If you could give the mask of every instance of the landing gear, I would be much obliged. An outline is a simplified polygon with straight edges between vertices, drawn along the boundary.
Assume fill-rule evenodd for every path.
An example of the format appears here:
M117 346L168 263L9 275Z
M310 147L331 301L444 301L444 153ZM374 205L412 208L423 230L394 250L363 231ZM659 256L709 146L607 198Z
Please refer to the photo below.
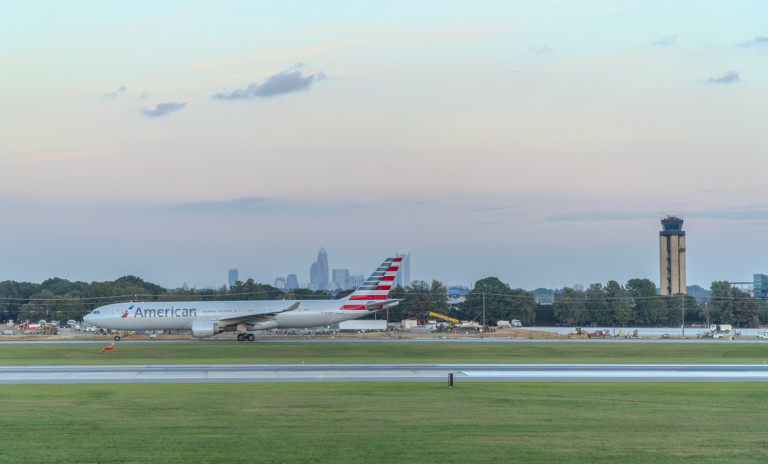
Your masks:
M240 343L241 342L245 340L245 334L240 333L237 335L237 339Z
M122 338L118 335L115 335L114 337L114 341L118 341Z
M248 334L247 339L247 340L252 342L253 341L255 340L255 336L252 334Z
M244 333L238 333L237 338L237 340L241 342L246 340L249 341L254 341L256 337L252 334Z

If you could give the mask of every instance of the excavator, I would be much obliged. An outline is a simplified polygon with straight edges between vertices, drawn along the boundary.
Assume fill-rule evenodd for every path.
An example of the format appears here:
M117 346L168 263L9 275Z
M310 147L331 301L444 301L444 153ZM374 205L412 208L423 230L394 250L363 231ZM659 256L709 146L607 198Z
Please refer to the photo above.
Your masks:
M428 316L436 317L451 323L454 324L458 324L460 320L432 312L428 312Z

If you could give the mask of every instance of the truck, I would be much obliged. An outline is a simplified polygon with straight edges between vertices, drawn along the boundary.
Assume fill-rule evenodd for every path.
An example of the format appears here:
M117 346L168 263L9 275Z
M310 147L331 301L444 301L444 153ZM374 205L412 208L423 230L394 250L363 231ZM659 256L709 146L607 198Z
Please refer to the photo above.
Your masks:
M713 338L717 339L721 339L725 338L733 340L733 329L731 324L711 324L710 327L710 333Z

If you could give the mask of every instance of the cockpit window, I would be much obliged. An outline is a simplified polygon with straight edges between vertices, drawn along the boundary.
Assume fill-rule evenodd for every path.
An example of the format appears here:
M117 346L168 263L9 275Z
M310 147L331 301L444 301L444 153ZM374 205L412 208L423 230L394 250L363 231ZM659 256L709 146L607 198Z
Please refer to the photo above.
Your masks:
M97 311L93 311L93 314L100 314L100 312L96 310Z

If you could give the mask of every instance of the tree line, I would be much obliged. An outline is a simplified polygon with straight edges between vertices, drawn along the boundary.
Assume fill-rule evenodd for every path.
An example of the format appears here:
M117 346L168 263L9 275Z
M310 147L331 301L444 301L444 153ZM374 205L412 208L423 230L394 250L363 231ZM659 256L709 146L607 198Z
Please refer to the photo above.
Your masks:
M257 283L252 279L237 282L228 289L225 285L217 290L209 289L200 290L189 288L186 284L179 289L169 290L134 276L125 276L112 281L86 283L81 281L74 282L59 278L51 278L39 284L26 282L6 281L0 282L0 321L4 322L10 320L18 321L56 320L61 321L78 320L95 308L107 304L131 301L188 301L292 299L329 299L333 296L327 292L296 289L286 293L272 286Z
M426 321L430 311L479 322L494 326L497 321L518 319L525 325L549 325L626 327L633 326L644 327L689 325L730 324L746 328L768 323L768 304L733 286L728 281L717 281L710 284L711 297L705 300L697 300L691 296L680 294L669 296L659 295L655 283L647 279L631 279L624 286L613 280L604 285L599 283L591 284L584 292L567 287L555 290L553 305L538 305L533 292L513 288L494 276L477 281L462 303L449 309L445 286L438 281L426 282L416 281L407 287L396 287L388 297L402 299L401 303L390 310L389 320L400 320L410 317Z
M497 321L518 319L525 325L616 326L673 326L682 324L733 324L739 327L753 327L768 323L768 305L723 280L711 283L711 297L704 302L687 295L660 296L653 282L647 279L631 279L624 286L613 280L604 285L595 282L582 292L567 287L555 291L553 305L540 305L532 292L512 287L495 277L487 277L476 282L461 304L453 305L454 315L460 318L495 325ZM228 300L256 300L275 299L298 300L342 298L348 295L352 290L333 295L327 292L295 289L286 292L269 285L257 283L252 279L237 282L229 288L196 290L185 285L175 290L168 290L134 276L125 276L113 281L87 283L56 278L49 279L40 284L10 281L0 282L0 321L15 320L79 320L92 309L106 304L131 301ZM401 299L400 305L388 309L389 321L411 318L425 320L429 312L450 315L447 289L443 283L433 279L433 282L415 281L406 287L398 286L390 291L389 298Z

